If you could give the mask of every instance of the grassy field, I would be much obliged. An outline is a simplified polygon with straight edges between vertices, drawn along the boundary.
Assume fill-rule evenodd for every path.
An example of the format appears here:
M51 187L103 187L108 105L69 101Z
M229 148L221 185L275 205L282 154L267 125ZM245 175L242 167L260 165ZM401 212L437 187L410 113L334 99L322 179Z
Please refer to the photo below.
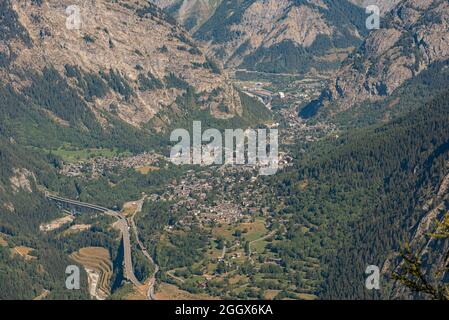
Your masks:
M267 290L265 291L264 292L264 298L268 300L272 300L282 291L280 290Z
M253 222L243 223L239 225L238 229L242 230L243 231L242 238L243 238L247 241L253 241L258 239L262 237L268 233L268 232L265 226L265 221L262 219L257 219Z
M128 153L121 153L117 150L104 148L102 149L89 148L83 149L75 147L69 145L65 145L57 149L43 149L47 153L51 153L63 159L64 162L71 163L86 160L90 158L97 157L103 157L110 158L116 156L124 156L131 155Z
M113 269L111 260L110 259L109 251L107 249L99 247L87 247L79 250L79 251L72 254L71 258L78 263L79 263L86 269L92 270L99 275L98 282L96 285L96 293L98 297L104 298L109 295L111 290L110 285L110 281L112 274ZM91 287L92 283L88 286Z
M265 248L270 242L266 241L267 240L263 240L261 241L257 241L252 244L251 245L251 249L253 253L257 253L259 254L263 253L263 252Z
M186 291L180 289L174 285L163 282L159 284L155 295L158 300L216 300L217 298L212 297L205 294L193 294Z
M228 241L232 241L238 239L234 235L237 230L242 231L241 239L247 241L252 241L260 238L267 234L268 232L265 226L265 222L263 218L259 218L252 222L247 222L241 223L234 225L227 225L223 224L216 227L212 230L212 234L217 234L223 237Z
M298 298L302 300L315 300L319 298L315 295L311 294L299 293L301 294L297 294Z

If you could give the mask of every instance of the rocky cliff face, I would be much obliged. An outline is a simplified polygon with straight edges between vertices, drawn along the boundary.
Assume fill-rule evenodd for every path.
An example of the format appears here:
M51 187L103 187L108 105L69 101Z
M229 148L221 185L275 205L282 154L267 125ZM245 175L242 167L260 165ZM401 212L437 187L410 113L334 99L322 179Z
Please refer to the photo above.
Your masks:
M188 30L194 32L213 14L215 10L222 1L223 0L152 0L152 2L162 8L167 12L174 16L180 24L181 24Z
M365 23L365 10L346 0L337 1L329 0L233 0L221 2L209 19L193 34L198 39L208 43L211 54L225 62L227 66L270 72L286 72L290 73L307 72L314 68L321 70L335 67L343 59L350 48L358 45L361 41Z
M125 1L93 0L83 1L79 7L73 7L73 0L35 0L31 1L10 0L2 2L4 16L0 20L2 32L0 36L0 73L3 84L8 83L18 91L27 91L30 85L29 78L20 74L40 73L46 68L54 68L62 79L75 89L96 115L99 121L106 121L102 116L102 112L113 113L126 122L140 128L159 112L169 108L174 110L178 107L176 99L190 88L198 95L204 109L209 108L216 117L229 117L241 111L240 99L227 78L226 74L210 62L186 32L172 19L155 6L145 1ZM218 109L220 104L225 104L229 112L224 113ZM63 119L52 118L61 125L66 124Z
M332 104L338 111L347 109L366 100L379 100L389 95L407 80L419 74L434 62L449 59L449 2L444 0L409 0L401 2L381 20L381 29L371 32L362 45L344 64L340 69L327 95L331 97Z
M421 270L427 281L433 285L447 283L449 276L448 270L449 264L449 241L442 237L430 236L437 234L445 234L441 226L436 227L446 221L449 208L448 204L449 196L449 174L447 174L436 186L430 193L425 203L422 207L423 214L411 231L411 236L409 241L409 245L413 253L421 259ZM427 298L411 291L401 283L395 282L390 297L394 299ZM390 274L394 272L400 272L404 262L400 259L396 259L396 265L393 259L385 261L383 273ZM449 169L449 163L445 165Z

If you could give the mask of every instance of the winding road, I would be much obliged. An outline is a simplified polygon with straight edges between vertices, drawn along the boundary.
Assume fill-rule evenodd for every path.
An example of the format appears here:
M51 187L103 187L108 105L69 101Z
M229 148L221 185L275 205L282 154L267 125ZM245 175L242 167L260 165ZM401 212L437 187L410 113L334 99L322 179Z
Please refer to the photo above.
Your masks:
M124 277L139 289L142 285L136 277L133 269L131 249L130 230L130 225L124 215L119 212L110 210L104 207L61 197L52 195L45 193L48 199L57 203L78 208L87 209L100 212L118 219L115 225L117 229L119 229L122 235L124 252L123 262L124 270ZM137 229L133 220L134 214L131 219L131 224L139 246L143 253L155 267L155 271L152 276L148 292L148 298L155 301L154 293L155 276L159 269L139 239ZM142 208L145 197L139 201L139 205L135 213L140 212Z
M250 242L249 243L249 249L248 256L251 257L252 251L250 246L256 242L262 241L275 235L276 233L275 229L274 231L272 231L266 235L260 238L254 240Z
M135 211L129 219L131 227L132 228L137 242L142 252L149 261L155 268L153 273L149 281L149 286L147 296L149 300L156 300L154 293L154 288L156 280L156 275L159 270L159 266L155 263L153 259L144 245L140 240L137 227L134 220L134 216L138 213L142 211L142 208L146 197L145 195L142 199L137 202L137 207Z

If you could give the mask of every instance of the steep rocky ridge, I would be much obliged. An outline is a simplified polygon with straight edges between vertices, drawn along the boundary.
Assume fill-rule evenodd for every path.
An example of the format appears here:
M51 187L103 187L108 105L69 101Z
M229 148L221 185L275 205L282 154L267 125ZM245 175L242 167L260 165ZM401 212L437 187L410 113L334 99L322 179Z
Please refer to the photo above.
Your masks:
M449 240L433 237L431 235L439 232L437 226L439 222L443 222L449 213L449 173L434 188L422 208L423 212L422 216L411 231L411 236L409 242L412 252L419 257L422 263L422 270L424 275L430 283L435 284L447 283L449 276L448 270L449 264ZM411 291L399 283L395 282L391 294L391 298L398 299L409 298L426 298L426 297ZM387 267L384 271L389 273L396 272L400 272L403 262L400 258L396 264L392 263L394 260L387 260L385 264ZM449 162L445 167L449 169Z
M270 72L286 72L290 73L307 72L313 67L319 70L333 68L345 57L349 48L357 46L361 41L365 32L365 13L362 8L346 0L339 1L327 0L234 0L230 1L222 1L211 17L199 27L194 34L196 38L209 44L209 53L224 61L227 66Z
M449 2L442 0L408 0L402 1L387 14L381 21L381 28L370 33L359 49L350 56L337 73L331 86L323 94L318 101L311 102L315 110L324 105L328 105L332 113L348 109L367 100L372 101L381 100L390 95L406 81L416 76L426 69L433 63L449 59Z
M52 68L73 88L77 90L100 122L104 124L108 121L102 116L102 111L114 114L122 120L134 126L139 127L145 124L159 112L168 108L177 109L176 99L190 87L200 96L201 108L210 109L213 115L220 118L228 118L242 111L239 96L223 73L204 56L201 50L181 27L172 19L155 6L145 1L120 1L98 0L84 1L79 5L81 22L80 28L72 30L66 26L70 12L65 12L74 1L39 0L35 1L8 0L1 5L8 6L7 16L15 17L11 28L20 31L15 38L5 33L0 39L0 59L5 67L0 70L3 84L8 83L19 92L26 91L30 84L29 73L40 75L45 68ZM223 112L217 107L221 104L226 104L228 112ZM59 119L62 125L68 119ZM1 28L7 28L6 24Z
M180 24L181 24L187 29L193 32L198 28L213 14L215 10L222 1L223 0L152 0L152 2L162 8L168 13L174 16Z

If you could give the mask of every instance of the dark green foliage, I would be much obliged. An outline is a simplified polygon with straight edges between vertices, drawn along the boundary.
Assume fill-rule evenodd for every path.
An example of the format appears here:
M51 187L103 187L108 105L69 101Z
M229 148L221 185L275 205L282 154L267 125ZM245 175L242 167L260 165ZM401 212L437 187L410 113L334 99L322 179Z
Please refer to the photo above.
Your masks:
M156 259L162 270L169 270L174 268L190 266L201 258L201 249L208 243L209 239L207 235L202 234L201 230L193 228L191 232L185 233L177 233L170 235L169 244L158 244L156 248Z
M209 58L206 58L206 60L205 67L209 69L215 74L221 74L221 70L220 68L215 61Z
M338 62L325 62L316 58L335 48L345 48L359 45L362 40L353 35L352 30L356 30L362 35L366 34L365 20L366 16L363 9L346 0L325 0L326 9L309 1L297 0L292 4L310 6L317 10L326 22L330 25L338 27L338 31L332 36L319 35L311 46L307 48L300 47L288 40L268 48L264 47L259 48L245 58L240 68L265 72L286 73L306 73L312 66L321 70L338 67ZM241 23L246 10L253 4L255 0L233 0L229 1L222 1L214 13L194 34L195 38L205 41L211 41L217 44L222 44L233 41L242 37L241 31L234 30L233 25ZM243 55L250 45L246 42L237 49L233 56ZM217 56L221 56L222 52L216 50Z
M262 47L255 51L253 54L246 56L240 67L250 70L255 70L272 73L305 73L310 70L311 67L317 67L322 70L334 68L338 65L332 62L320 62L316 61L314 53L307 49L298 46L291 41L287 40L268 48ZM313 49L318 51L318 48Z
M102 71L101 70L100 74L103 79L105 79L111 89L123 96L128 100L133 93L133 91L126 79L124 79L122 75L117 71L110 69L108 74Z
M44 289L51 291L47 299L89 299L87 291L87 279L85 273L81 273L80 290L67 290L65 287L65 268L73 263L65 257L59 252L49 247L45 247L44 243L39 243L40 247L38 260L26 261L22 258L17 256L11 256L8 248L0 247L0 283L2 283L2 289L0 293L0 299L4 300L19 299L25 299L30 300L36 297L42 293Z
M167 53L168 52L168 48L164 45L162 47L158 49L160 53Z
M236 128L247 128L251 126L254 127L261 125L272 118L271 111L266 108L261 102L242 93L239 94L243 109L243 113L241 116L236 115L232 118L224 120L213 117L208 109L202 110L197 107L198 102L197 99L198 97L190 87L182 96L178 97L176 101L178 106L181 106L182 113L167 113L167 117L171 118L171 123L167 126L166 131L169 132L176 128L185 128L190 131L192 127L192 121L202 121L202 129L215 128L219 129ZM222 105L223 111L229 110Z
M21 190L17 192L10 187L9 178L15 174L13 170L17 168L25 168L35 173L37 180L44 180L51 175L51 167L47 165L45 159L35 155L27 150L0 137L0 190L1 188L0 199L1 204L8 203L13 206L15 212L9 212L4 206L0 206L0 230L10 246L26 246L36 249L30 254L37 258L26 262L21 256L12 256L8 247L0 247L0 281L2 288L0 295L0 299L31 299L39 295L45 289L51 292L48 298L67 299L87 299L87 281L84 273L82 279L81 290L70 291L65 289L65 270L67 266L73 264L61 251L57 250L57 244L40 232L39 225L43 222L56 218L58 210L49 203L37 189L32 177L27 178L31 180L32 192Z
M62 119L70 122L74 126L81 125L93 130L97 125L95 117L85 103L75 91L70 88L66 82L55 69L49 68L44 68L42 75L38 74L30 74L32 82L31 86L27 88L23 91L25 95L32 99L36 104L49 110Z
M331 100L332 96L329 90L323 90L318 98L313 100L307 104L299 110L299 116L304 119L308 119L314 117L322 106L324 101L328 101Z
M425 70L415 77L407 81L388 96L385 101L375 102L366 102L353 107L350 111L341 113L336 117L336 121L341 124L347 126L363 126L379 122L386 118L392 119L405 112L409 112L415 109L422 104L429 102L436 96L444 93L449 85L449 60L446 61L433 63Z
M254 0L232 0L230 1L222 1L211 18L210 18L195 32L194 36L198 39L208 41L212 40L216 43L223 43L231 40L235 37L239 36L237 32L230 30L230 26L234 24L240 23L241 20L246 9L251 6ZM231 10L234 14L230 15Z
M19 74L24 79L30 79L31 85L23 89L21 93L17 92L8 85L0 85L0 133L6 136L13 136L19 143L47 149L56 149L66 143L83 148L112 148L116 147L123 151L139 152L150 149L159 143L154 138L155 136L148 131L137 129L106 113L102 113L112 126L102 129L95 116L83 99L79 91L68 85L64 78L59 75L57 71L51 68L45 68L42 74L30 72ZM97 95L104 96L106 88L104 81L100 78L91 74L84 74L74 67L66 66L66 72L67 76L76 78L82 90L86 92L86 101ZM42 109L47 109L57 117L68 122L69 126L63 126L51 119Z
M84 74L75 66L65 65L65 68L67 77L73 77L77 79L77 84L83 91L84 96L88 101L92 101L95 97L99 98L103 98L108 92L108 88L105 82L98 76L94 74Z
M161 89L164 87L163 82L158 79L150 72L149 71L146 77L144 74L139 74L138 78L139 86L139 90L144 91L150 90Z
M202 63L200 63L192 62L192 66L195 68L201 68L210 69L213 73L217 74L221 74L221 70L220 68L213 60L207 59L206 62Z
M166 75L164 81L166 85L166 88L175 88L179 89L184 90L188 89L190 86L187 82L177 77L174 73L170 73L169 75Z
M202 53L200 49L196 47L193 47L188 50L190 54L191 53L193 55L201 55Z
M323 268L321 274L325 281L319 296L325 298L380 298L383 292L373 293L364 288L365 268L372 264L381 266L391 252L398 251L409 235L408 231L415 224L422 213L422 202L430 188L440 182L446 171L445 166L449 158L449 129L447 125L449 118L449 92L444 93L412 112L385 125L361 129L334 140L316 144L306 157L298 155L303 158L294 168L276 178L279 182L279 192L287 197L289 205L278 214L293 214L287 229L287 240L272 247L288 266L309 256L320 258ZM302 191L298 186L298 182L308 180L308 187ZM309 230L305 235L300 226L307 226Z
M156 6L152 3L148 2L146 6L143 8L138 8L135 13L141 18L148 17L156 17L169 23L174 26L178 25L177 24L176 20L170 15L161 10Z
M91 35L87 35L87 34L83 36L84 41L89 44L90 43L94 43L95 41L95 40Z

